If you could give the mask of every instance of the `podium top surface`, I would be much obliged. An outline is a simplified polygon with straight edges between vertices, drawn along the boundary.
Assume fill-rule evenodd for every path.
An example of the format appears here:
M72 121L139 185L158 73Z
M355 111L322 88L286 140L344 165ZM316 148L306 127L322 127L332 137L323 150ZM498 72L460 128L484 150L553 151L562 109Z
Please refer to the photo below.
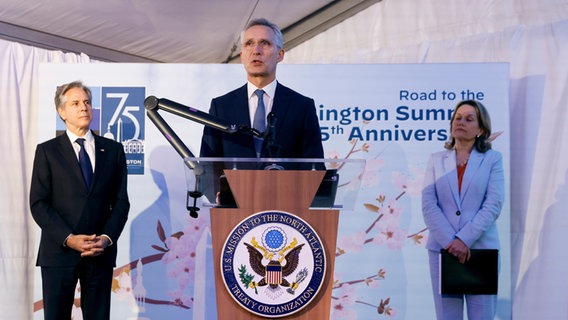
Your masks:
M188 191L201 191L205 196L203 200L205 205L218 206L216 196L223 187L223 180L219 181L221 176L225 176L227 170L275 170L326 171L310 209L329 208L338 208L342 210L353 210L356 203L366 162L364 159L279 158L204 158L195 157L183 159L186 176Z
M192 161L198 163L228 163L232 162L237 163L268 163L272 162L277 163L305 163L303 164L321 163L330 165L335 164L345 164L365 166L366 160L364 159L353 159L309 158L249 158L227 157L188 157L184 158L184 162Z

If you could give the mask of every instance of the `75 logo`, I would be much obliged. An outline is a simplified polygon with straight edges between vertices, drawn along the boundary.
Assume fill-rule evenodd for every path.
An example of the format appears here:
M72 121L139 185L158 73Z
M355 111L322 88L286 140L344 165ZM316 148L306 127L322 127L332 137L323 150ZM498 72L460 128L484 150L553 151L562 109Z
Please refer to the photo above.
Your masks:
M119 142L123 142L131 140L135 140L144 141L144 111L145 87L102 87L101 94L101 133L106 137Z
M127 164L129 174L144 174L144 167L145 111L144 105L145 93L145 87L101 87L101 133L103 136L121 143L124 148Z

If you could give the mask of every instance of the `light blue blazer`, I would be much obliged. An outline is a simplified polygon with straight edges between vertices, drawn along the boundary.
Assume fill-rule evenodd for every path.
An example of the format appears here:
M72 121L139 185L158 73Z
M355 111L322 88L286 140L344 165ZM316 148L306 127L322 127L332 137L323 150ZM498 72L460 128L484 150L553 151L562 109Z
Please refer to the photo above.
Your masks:
M504 174L501 154L497 151L489 150L484 153L477 152L474 148L470 155L462 181L461 194L458 190L458 183L455 150L447 150L435 153L430 156L425 175L425 184L422 193L422 208L424 221L429 230L429 236L426 247L430 250L437 251L448 246L456 236L472 249L500 249L500 246L496 221L500 214L504 200Z

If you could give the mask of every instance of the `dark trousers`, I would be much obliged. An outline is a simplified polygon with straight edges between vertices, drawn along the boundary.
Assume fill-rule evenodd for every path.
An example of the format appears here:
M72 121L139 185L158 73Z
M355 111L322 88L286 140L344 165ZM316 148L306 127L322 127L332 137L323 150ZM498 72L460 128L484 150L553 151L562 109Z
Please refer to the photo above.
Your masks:
M44 314L44 320L61 320L70 319L72 310L77 282L80 284L80 304L84 320L106 320L110 319L110 304L113 267L103 267L92 264L89 259L84 259L81 263L75 266L67 267L41 267Z

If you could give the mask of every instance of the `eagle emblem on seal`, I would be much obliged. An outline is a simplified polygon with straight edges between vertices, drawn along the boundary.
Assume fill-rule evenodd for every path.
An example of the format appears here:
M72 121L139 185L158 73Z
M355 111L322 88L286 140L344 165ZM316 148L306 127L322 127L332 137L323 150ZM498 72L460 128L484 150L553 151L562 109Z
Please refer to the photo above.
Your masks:
M326 255L325 248L316 231L306 222L299 217L283 211L263 211L247 217L234 227L226 239L219 262L225 287L235 302L248 311L263 318L285 317L301 310L318 298L318 294L323 285L327 271Z
M308 276L307 267L296 274L296 280L291 283L286 278L294 273L298 267L299 263L300 253L305 244L299 244L295 238L288 246L285 246L285 235L277 228L267 231L263 236L263 245L259 244L253 236L250 243L244 243L249 254L249 263L251 268L258 276L262 277L260 281L249 281L248 286L256 291L256 287L266 287L269 295L275 298L283 293L278 290L282 287L287 288L287 293L294 294L299 284Z

